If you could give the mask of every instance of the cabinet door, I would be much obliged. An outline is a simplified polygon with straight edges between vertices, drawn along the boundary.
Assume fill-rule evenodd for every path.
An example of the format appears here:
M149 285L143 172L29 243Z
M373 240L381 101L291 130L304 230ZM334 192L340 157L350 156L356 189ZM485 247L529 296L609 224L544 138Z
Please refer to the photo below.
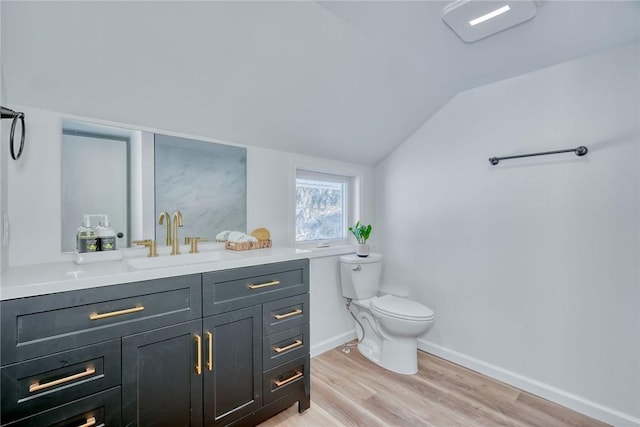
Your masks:
M262 404L261 394L262 390L261 377L262 356L261 339L262 334L261 321L262 311L259 305L206 318L202 321L205 341L204 400L204 417L206 426L227 424L244 416L260 408Z
M201 321L198 320L124 337L122 341L122 416L124 425L145 427L156 426L184 427L202 425L202 373L197 372L198 361L202 367Z

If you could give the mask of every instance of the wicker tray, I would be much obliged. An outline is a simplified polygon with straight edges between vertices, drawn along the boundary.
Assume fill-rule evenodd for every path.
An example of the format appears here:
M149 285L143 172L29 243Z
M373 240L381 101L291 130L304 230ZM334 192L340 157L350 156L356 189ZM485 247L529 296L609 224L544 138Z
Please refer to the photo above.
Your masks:
M225 248L230 250L241 251L248 250L269 248L273 245L271 240L264 240L266 241L236 243L227 241L225 244Z

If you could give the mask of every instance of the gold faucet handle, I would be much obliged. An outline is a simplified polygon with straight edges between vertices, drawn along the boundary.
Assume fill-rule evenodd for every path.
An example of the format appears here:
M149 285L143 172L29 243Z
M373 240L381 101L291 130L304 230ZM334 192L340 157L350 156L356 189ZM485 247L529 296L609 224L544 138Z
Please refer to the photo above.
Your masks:
M147 256L150 257L156 257L158 256L157 249L157 243L155 240L149 239L145 239L143 240L135 240L131 242L134 243L134 244L144 246L149 248L149 252Z
M207 241L207 239L206 238L196 237L185 237L185 244L190 244L190 252L188 253L198 253L198 242L201 241Z
M207 241L207 239L206 238L196 237L184 237L184 244L187 245L191 243L191 241L195 239L195 240L202 241Z

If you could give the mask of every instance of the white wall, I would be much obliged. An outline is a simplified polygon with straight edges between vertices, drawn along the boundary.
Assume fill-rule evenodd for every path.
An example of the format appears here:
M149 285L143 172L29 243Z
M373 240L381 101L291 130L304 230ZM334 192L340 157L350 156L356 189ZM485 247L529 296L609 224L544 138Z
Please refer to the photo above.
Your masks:
M593 55L459 94L376 168L376 217L385 253L385 281L434 309L437 321L421 342L423 348L617 425L640 425L640 335L639 286L640 200L639 153L640 76L638 45L631 45ZM569 154L505 161L491 167L488 157L577 147L586 144L590 152L585 158Z
M27 132L23 154L19 162L10 161L8 165L8 210L10 225L10 232L8 252L8 266L53 262L62 260L61 245L61 144L62 115L42 110L15 105L8 105L12 109L24 112Z
M310 314L311 356L315 356L345 343L356 337L355 332L355 322L348 312L345 305L346 302L341 293L339 256L331 256L311 259L310 266L310 297L311 301Z
M2 241L4 237L4 231L2 225L3 221L2 219L6 212L8 195L7 192L7 152L5 148L7 143L7 138L6 133L8 129L4 123L7 120L0 120L0 133L0 275L8 263L8 252L3 246ZM3 73L2 56L2 38L0 33L0 105L5 105L6 99L6 93ZM0 21L1 23L2 9L0 6Z

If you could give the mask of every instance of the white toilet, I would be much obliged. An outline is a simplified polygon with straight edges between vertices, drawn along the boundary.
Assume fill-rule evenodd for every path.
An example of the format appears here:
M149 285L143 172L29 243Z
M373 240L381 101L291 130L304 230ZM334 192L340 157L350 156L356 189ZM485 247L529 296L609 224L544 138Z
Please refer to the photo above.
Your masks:
M417 360L417 337L423 334L434 321L434 313L430 308L410 300L391 295L377 296L381 280L382 264L383 255L371 253L367 258L350 255L340 256L342 293L344 297L351 300L356 309L355 315L363 328L356 327L359 342L358 350L367 358L386 369L401 374L414 374L418 371Z

